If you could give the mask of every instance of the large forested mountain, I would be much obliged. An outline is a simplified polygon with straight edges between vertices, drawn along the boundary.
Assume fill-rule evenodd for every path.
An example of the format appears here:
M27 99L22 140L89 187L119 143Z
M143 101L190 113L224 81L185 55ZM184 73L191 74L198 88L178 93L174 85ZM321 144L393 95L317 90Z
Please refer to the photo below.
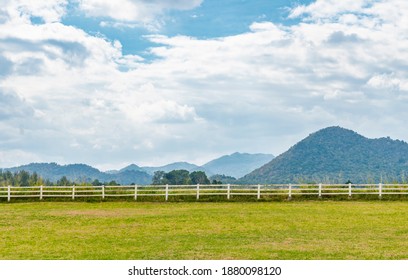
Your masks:
M389 138L369 139L349 130L339 127L328 127L312 134L292 147L286 152L277 157L267 164L252 172L241 179L241 183L266 183L331 182L343 183L349 180L354 183L404 181L408 180L408 145L405 141L393 140Z

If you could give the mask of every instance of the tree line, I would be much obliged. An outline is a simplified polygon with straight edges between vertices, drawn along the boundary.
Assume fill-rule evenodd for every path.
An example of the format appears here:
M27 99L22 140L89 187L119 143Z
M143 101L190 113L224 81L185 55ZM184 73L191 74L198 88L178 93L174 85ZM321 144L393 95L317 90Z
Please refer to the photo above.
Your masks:
M29 172L25 171L24 170L12 173L13 172L0 170L0 186L38 186L50 184L52 183L48 180L45 180L42 178L36 173L35 172L31 174Z
M65 176L63 176L55 182L49 181L51 180L45 179L40 176L35 172L34 173L30 173L24 170L12 173L11 171L4 171L0 169L0 186L61 186L70 186L74 185L91 186L100 186L104 185L109 186L113 186L120 185L116 181L104 182L100 182L97 178L91 182L77 182L70 180Z
M102 182L97 179L86 182L78 182L69 180L65 175L55 182L43 178L35 172L33 174L23 170L15 172L0 170L0 186L70 186L74 185L91 186L113 186L120 185L116 181ZM169 172L159 171L155 171L152 181L152 185L166 185L164 184L174 185L208 184L222 184L222 182L214 178L211 182L204 171L196 171L190 172L186 170L174 170Z
M172 185L181 185L202 184L221 184L222 182L216 180L210 181L207 176L205 172L201 171L196 171L190 172L186 170L175 170L168 172L160 171L156 171L153 176L152 185L163 185L167 184Z

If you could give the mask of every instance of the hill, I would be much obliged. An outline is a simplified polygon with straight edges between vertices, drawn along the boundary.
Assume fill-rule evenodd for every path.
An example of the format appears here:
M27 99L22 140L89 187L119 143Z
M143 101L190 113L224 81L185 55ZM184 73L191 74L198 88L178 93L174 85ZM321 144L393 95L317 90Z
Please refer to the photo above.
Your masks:
M223 156L219 158L213 160L201 166L206 170L213 174L218 174L230 176L237 178L241 177L269 162L275 157L269 154L259 154L237 153L232 154Z
M150 184L151 182L152 176L143 171L131 170L125 170L113 173L108 173L102 172L95 168L84 164L77 164L61 165L54 163L31 163L31 164L4 169L13 172L24 170L31 173L35 172L43 178L55 182L65 175L69 180L77 182L91 182L96 179L102 182L116 181L121 184L129 184L133 183L140 184Z
M192 171L199 168L197 165L186 162L176 162L174 163L168 164L163 166L155 167L142 167L140 168L149 174L153 176L154 172L159 171L169 172L175 170L183 170Z
M132 164L123 168L118 171L120 174L120 172L131 171L139 171L146 172L146 170L145 170L141 167L139 167L139 166L135 164Z
M157 167L153 167L145 166L141 167L135 164L129 165L119 170L112 170L104 172L85 164L78 164L60 165L56 163L33 163L16 167L3 169L13 172L24 170L31 173L35 172L43 178L55 182L62 178L61 177L66 176L68 180L78 182L91 182L97 179L101 182L106 182L115 181L121 184L151 184L153 175L155 171L160 171L169 172L174 170L201 171L205 172L207 176L212 176L217 174L226 175L222 178L227 182L233 182L236 178L226 178L229 176L239 177L250 172L256 168L261 166L272 158L272 155L254 154L246 154L234 153L234 154L226 156L213 160L202 166L200 166L186 162L177 162Z
M354 183L402 181L406 180L405 175L408 171L408 145L405 141L393 140L389 138L369 139L353 131L339 127L329 127L313 133L267 164L255 170L241 179L240 183L304 183L311 182L344 183L349 180Z

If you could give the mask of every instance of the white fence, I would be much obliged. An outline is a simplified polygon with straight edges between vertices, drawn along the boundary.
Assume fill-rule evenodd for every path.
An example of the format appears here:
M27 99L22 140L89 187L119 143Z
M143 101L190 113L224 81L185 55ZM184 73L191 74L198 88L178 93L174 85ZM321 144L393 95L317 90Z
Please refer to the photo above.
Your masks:
M120 186L38 186L16 187L10 186L0 187L0 200L5 200L9 201L16 198L29 198L42 200L49 198L69 198L73 200L77 198L96 198L105 199L111 197L132 197L135 201L140 197L163 197L166 202L172 196L193 196L197 201L204 196L222 196L229 200L234 196L252 196L258 199L276 196L282 196L290 199L295 196L313 196L317 197L341 195L351 197L354 195L374 195L380 197L391 195L408 195L408 184L383 184L300 184L234 185L230 184L214 185L142 185Z

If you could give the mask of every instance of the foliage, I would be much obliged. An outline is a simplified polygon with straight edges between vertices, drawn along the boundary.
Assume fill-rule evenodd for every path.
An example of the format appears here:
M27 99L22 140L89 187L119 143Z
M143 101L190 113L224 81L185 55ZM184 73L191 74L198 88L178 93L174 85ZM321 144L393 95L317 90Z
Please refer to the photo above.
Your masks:
M235 184L237 183L237 179L231 176L229 176L217 174L210 177L210 179L212 182L212 184Z
M24 170L18 171L13 173L9 171L4 171L0 169L0 186L42 186L40 185L47 186L53 186L55 185L60 186L64 186L81 185L86 186L88 185L99 186L103 185L112 186L120 185L114 180L107 182L103 183L96 179L92 183L86 182L75 182L70 180L65 176L63 176L59 179L54 182L44 179L35 172L34 173L30 173Z
M165 180L165 176L166 172L162 171L155 171L152 179L152 184L154 185L158 185L163 184L164 180Z
M207 177L206 173L202 171L195 171L191 173L190 173L189 177L190 177L192 185L193 184L210 184L210 180Z
M4 171L0 170L0 186L38 186L43 185L50 184L50 182L46 180L44 180L36 173L35 172L31 174L29 172L25 171L24 170L12 173L13 172L8 171Z
M43 178L52 182L56 182L63 179L63 182L68 183L68 181L73 184L91 184L96 180L103 182L114 182L122 184L128 184L132 183L141 184L150 184L152 176L143 171L137 170L124 170L114 173L110 173L102 172L95 168L84 164L79 164L59 165L55 163L33 163L30 164L12 168L5 169L13 173L21 171L23 170L30 173L34 173L34 172ZM65 178L61 178L65 176Z
M202 171L194 171L191 173L186 170L174 170L167 173L163 171L156 171L153 176L152 185L162 185L166 184L175 185L179 185L200 184L209 184L210 180L208 179L206 174Z

